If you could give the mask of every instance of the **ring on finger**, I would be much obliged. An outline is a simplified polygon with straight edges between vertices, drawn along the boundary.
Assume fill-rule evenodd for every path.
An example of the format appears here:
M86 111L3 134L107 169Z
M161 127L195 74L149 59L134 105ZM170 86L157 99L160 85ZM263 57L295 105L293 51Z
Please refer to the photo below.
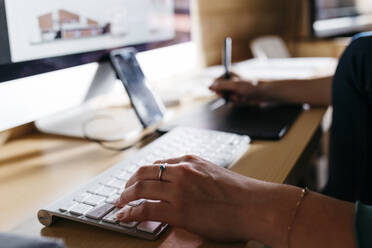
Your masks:
M162 177L164 172L166 168L167 163L166 165L166 163L161 165L160 164L159 169L158 180L161 181L162 181Z

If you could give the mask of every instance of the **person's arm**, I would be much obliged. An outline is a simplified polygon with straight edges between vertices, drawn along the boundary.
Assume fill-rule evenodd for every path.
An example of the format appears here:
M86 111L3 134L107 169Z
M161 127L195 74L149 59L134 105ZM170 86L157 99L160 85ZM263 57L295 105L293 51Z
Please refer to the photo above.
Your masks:
M251 102L255 103L260 102L280 102L301 104L305 103L316 106L326 106L331 105L332 85L332 76L311 79L295 80L261 81L256 85L247 80L242 79L237 75L233 73L233 77L229 80L222 78L217 79L211 87L209 88L222 96L228 95L231 100L238 103Z
M316 106L327 106L331 105L332 87L332 77L325 77L321 78L302 80L285 80L270 82L263 82L259 83L258 88L258 95L261 96L265 100L269 101L273 101L293 103L305 103Z
M285 248L289 246L294 248L299 247L304 248L323 247L352 248L356 246L353 228L354 210L354 204L326 197L312 192L305 197L297 212L289 241L288 237L288 228L292 222L297 203L301 196L301 189L291 186L263 182L240 175L212 164L200 158L192 156L186 156L181 158L159 161L158 164L168 164L163 174L162 181L158 180L159 166L152 165L142 167L129 181L116 206L121 207L132 201L143 198L160 201L156 202L146 202L137 207L125 208L119 213L118 218L123 222L151 220L165 222L214 240L231 241L247 241L253 239L275 248Z
M311 193L305 197L294 223L290 241L290 247L301 247L305 248L309 247L357 247L355 239L354 228L354 220L355 204L330 198L316 193Z

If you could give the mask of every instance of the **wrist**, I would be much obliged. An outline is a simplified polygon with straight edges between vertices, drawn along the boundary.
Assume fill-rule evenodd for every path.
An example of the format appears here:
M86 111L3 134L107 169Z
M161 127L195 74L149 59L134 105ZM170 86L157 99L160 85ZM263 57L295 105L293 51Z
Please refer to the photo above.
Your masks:
M267 220L269 220L268 225L268 230L273 234L269 240L271 247L287 247L288 243L288 228L291 222L293 217L293 213L297 203L298 199L301 194L301 189L292 186L286 185L274 185L272 190L272 194L271 198L270 207L265 213Z
M259 96L262 101L271 102L287 102L292 94L296 94L293 91L295 88L292 87L291 80L278 80L274 81L259 81L259 82L256 88L257 88L257 96Z
M259 81L257 85L255 95L259 98L265 101L271 100L270 99L269 94L272 83L268 81Z
M287 185L273 184L268 184L261 188L260 192L255 192L258 194L254 197L258 199L256 204L249 203L248 207L251 212L251 216L246 215L247 227L252 227L247 229L246 238L248 240L252 238L265 244L276 248L287 247L288 227L292 218L294 209L298 200L298 198L301 194L301 189Z

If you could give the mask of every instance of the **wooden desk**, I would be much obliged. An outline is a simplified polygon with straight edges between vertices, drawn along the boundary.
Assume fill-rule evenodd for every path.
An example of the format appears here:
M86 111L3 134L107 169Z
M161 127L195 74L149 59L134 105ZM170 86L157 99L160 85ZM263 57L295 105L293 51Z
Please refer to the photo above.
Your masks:
M58 221L53 227L46 228L37 222L36 214L39 209L73 190L80 185L86 183L93 177L116 163L136 149L122 153L116 153L107 151L94 144L76 139L69 139L39 134L34 134L11 142L0 148L0 230L29 235L56 237L63 238L68 247L163 247L244 247L246 244L219 244L208 242L197 236L179 229L171 228L155 242L144 241L121 234L65 220ZM301 115L284 139L278 142L254 142L246 155L234 166L233 170L244 175L272 182L282 183L286 178L298 160L316 131L325 113L325 109L313 109Z

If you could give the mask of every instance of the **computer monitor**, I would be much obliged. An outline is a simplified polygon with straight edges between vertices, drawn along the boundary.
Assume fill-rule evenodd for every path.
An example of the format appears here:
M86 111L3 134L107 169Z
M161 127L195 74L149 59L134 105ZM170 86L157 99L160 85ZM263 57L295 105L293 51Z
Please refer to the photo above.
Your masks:
M18 99L0 99L0 110L9 114L1 117L0 131L39 118L41 114L36 115L30 114L29 105L26 98L18 97L20 91L26 97L27 79L37 75L49 75L50 72L96 62L101 62L107 66L108 54L112 49L129 46L134 46L138 51L142 51L190 40L190 31L186 34L181 30L177 30L177 26L186 26L177 24L178 16L187 14L188 0L79 0L0 0L0 96L8 94L4 85L15 86ZM43 108L40 98L34 109ZM49 110L41 111L43 115L53 113ZM18 86L20 79L25 80ZM52 77L48 79L52 85ZM27 111L27 115L21 111ZM14 108L15 104L20 105ZM45 101L45 106L49 105Z
M312 6L312 24L313 32L316 37L348 36L363 31L372 30L372 2L369 0L311 0Z
M72 0L0 0L0 28L1 32L0 45L0 82L78 65L89 63L101 59L106 56L109 49L132 45L136 45L173 39L175 35L174 26L174 0L138 0L134 1L128 0L84 0L80 1Z

